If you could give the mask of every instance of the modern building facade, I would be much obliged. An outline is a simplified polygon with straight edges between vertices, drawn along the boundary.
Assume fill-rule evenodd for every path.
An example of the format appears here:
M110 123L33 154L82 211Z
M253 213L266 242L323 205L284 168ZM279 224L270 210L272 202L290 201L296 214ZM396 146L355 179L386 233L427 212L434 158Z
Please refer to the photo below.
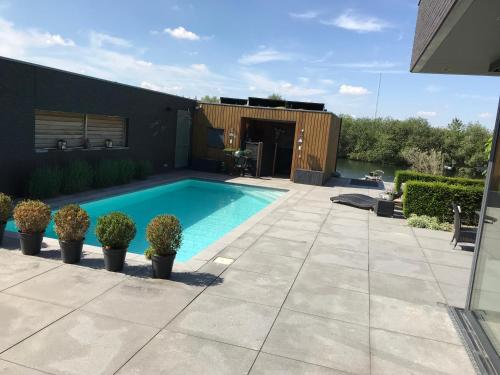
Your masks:
M411 67L411 71L417 73L431 73L485 75L494 77L500 75L500 0L420 0ZM452 309L453 313L469 346L470 352L474 354L478 368L485 374L500 374L500 180L500 142L499 138L500 106L498 110L481 211L473 265L468 293L467 303L465 309Z
M187 167L189 163L191 118L197 101L157 92L9 59L0 58L0 191L18 196L23 194L27 178L35 167L46 165L62 165L76 159L83 159L92 162L103 159L126 158L151 161L157 173L176 167Z

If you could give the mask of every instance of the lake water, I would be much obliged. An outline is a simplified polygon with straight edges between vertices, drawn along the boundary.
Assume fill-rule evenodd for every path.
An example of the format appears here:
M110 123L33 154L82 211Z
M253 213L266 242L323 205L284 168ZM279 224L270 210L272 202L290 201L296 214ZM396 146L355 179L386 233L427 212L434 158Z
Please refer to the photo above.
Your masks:
M383 180L387 182L392 182L396 171L402 169L407 169L407 166L400 166L385 164L367 162L351 160L347 159L338 159L337 170L341 175L342 177L353 178L362 178L366 176L370 171L379 170L385 171L384 172Z

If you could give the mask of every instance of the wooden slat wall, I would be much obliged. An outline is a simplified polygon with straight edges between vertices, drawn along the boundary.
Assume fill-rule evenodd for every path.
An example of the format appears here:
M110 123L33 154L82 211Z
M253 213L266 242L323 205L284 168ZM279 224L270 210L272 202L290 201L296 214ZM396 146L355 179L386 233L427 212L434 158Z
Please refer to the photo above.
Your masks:
M235 134L235 138L232 147L236 148L240 147L240 129L243 118L296 122L295 130L294 149L292 160L292 177L297 168L310 170L331 171L336 162L336 146L339 133L330 129L339 123L339 118L328 112L299 111L279 109L211 104L203 103L195 113L193 120L193 129L192 152L193 158L205 158L219 160L224 160L224 155L222 150L207 148L207 127L224 129L224 142L226 147L230 147L229 142L229 135L231 128ZM304 129L304 141L300 155L297 149L297 139L302 129Z
M332 124L330 128L328 154L327 152L325 164L326 165L325 172L325 180L336 170L337 162L337 156L338 152L339 140L341 128L341 119L336 116L332 116Z
M125 122L123 118L114 116L92 115L87 115L87 137L90 141L91 147L105 147L105 139L111 139L114 147L117 146L125 146L126 135L125 134Z
M67 147L77 147L83 145L84 129L84 115L75 113L54 112L50 111L36 110L35 113L35 148L39 149L50 148L56 148L58 139L63 139L67 141Z

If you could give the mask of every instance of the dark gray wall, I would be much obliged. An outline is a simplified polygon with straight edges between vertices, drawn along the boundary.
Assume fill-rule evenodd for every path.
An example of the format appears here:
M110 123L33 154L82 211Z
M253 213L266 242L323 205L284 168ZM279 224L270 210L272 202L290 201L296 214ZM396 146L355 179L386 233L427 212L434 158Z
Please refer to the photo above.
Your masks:
M32 170L37 166L57 164L62 165L72 160L83 159L93 162L105 158L120 158L147 159L153 162L156 172L164 171L173 167L174 163L177 110L189 110L193 113L196 103L192 100L74 74L11 60L0 58L0 191L18 196L24 194L27 179ZM128 149L52 151L37 154L34 148L34 109L121 116L128 119Z

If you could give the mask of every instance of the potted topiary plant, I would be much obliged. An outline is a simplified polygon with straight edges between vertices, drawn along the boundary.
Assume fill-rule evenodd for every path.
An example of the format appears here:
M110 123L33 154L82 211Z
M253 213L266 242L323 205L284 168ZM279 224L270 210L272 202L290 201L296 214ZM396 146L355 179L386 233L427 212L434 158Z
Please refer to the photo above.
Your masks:
M89 217L86 211L76 204L71 204L63 207L55 213L54 218L55 223L54 228L56 233L59 238L59 242L61 250L61 255L63 262L72 264L80 262L84 239L90 223Z
M0 245L2 242L6 224L12 213L12 202L11 198L7 195L2 193L0 193Z
M40 253L44 232L51 219L51 214L50 207L46 204L40 201L34 200L26 200L21 202L15 207L13 216L20 235L20 243L21 251L26 255L35 255Z
M103 248L104 260L106 270L116 272L122 270L123 268L127 250L130 243L135 236L136 232L136 228L132 219L123 213L117 212L112 212L112 213L99 217L96 226L95 233Z
M146 237L151 246L146 251L145 256L152 261L153 278L168 279L171 277L172 268L175 258L182 241L182 228L178 219L172 215L159 215L152 219L149 223L146 229Z

